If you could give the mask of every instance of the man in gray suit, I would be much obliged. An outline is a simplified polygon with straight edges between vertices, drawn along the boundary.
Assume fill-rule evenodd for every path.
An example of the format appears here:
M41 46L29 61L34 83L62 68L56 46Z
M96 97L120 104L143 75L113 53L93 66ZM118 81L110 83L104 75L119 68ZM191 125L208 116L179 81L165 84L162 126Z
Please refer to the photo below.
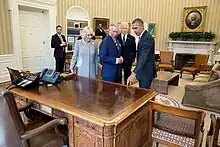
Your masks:
M139 41L137 47L137 62L136 66L134 70L129 77L127 81L128 81L128 83L132 82L134 80L135 76L139 82L139 87L144 88L150 88L152 80L154 79L156 74L155 55L155 44L154 40L150 34L144 29L144 21L138 18L132 21L132 29L133 29L135 34L139 37Z

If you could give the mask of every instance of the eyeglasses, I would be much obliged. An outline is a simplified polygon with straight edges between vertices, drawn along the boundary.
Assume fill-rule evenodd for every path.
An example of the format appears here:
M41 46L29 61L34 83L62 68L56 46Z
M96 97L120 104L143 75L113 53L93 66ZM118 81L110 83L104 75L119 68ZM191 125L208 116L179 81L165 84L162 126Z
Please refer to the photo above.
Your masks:
M93 34L89 34L86 36L91 36L92 38Z

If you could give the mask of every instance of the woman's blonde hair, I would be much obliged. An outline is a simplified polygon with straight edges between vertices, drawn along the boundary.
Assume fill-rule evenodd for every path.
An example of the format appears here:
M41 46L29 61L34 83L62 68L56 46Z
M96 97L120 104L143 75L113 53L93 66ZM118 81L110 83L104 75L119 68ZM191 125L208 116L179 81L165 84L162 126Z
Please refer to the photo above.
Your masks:
M93 29L91 27L87 26L83 28L81 35L82 39L86 39L84 38L89 34L93 34L94 36Z

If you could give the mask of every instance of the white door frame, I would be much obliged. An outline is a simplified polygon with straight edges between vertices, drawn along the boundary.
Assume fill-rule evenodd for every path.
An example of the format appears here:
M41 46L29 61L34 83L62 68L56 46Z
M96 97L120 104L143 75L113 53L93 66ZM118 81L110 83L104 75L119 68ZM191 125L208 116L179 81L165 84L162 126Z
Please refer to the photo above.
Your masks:
M13 53L15 56L15 60L17 61L14 66L15 67L18 69L22 69L22 60L21 47L21 43L20 36L21 38L20 32L19 13L19 6L25 6L27 7L40 9L47 10L49 13L49 32L48 36L53 36L51 35L55 33L56 21L56 0L9 0L9 8L11 20L12 35Z

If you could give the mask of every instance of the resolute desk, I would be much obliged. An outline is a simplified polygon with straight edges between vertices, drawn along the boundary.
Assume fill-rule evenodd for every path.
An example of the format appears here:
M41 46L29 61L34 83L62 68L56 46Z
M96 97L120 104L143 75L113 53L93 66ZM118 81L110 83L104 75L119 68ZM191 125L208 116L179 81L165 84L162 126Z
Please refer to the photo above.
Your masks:
M18 88L11 89L10 91L14 93L16 99L20 99L33 102L35 108L53 117L68 117L68 130L70 147L138 147L147 146L149 135L148 111L147 102L155 97L156 93L147 89L143 89L134 87L129 87L100 80L90 79L82 77L76 77L71 80L64 81L56 86L49 87L41 86L36 89L25 90Z

